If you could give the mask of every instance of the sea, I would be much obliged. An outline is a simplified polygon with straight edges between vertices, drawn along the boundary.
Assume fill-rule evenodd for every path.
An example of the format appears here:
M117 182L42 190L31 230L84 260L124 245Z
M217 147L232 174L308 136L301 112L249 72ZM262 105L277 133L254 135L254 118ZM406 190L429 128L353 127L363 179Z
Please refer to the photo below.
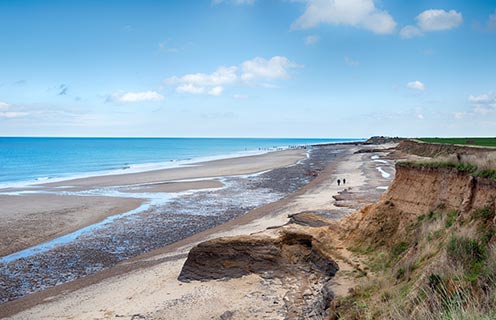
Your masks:
M359 141L364 139L340 139L330 138L326 139L290 138L88 138L0 137L0 188L15 187L100 175L140 172L181 166L203 161L258 154L276 150L319 144Z

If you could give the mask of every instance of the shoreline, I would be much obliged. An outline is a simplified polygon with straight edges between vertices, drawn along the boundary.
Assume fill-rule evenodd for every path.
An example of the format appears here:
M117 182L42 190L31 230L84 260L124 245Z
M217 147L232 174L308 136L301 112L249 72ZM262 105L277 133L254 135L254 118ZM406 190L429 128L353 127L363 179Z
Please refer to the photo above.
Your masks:
M283 225L287 220L288 210L299 210L304 209L318 210L325 208L331 214L335 214L336 219L340 217L338 213L331 213L335 210L341 212L341 208L331 205L335 201L327 196L322 196L337 189L334 179L328 180L338 171L356 174L365 170L367 179L374 175L375 184L370 187L368 192L374 192L378 197L382 192L377 190L376 186L385 184L384 179L376 168L375 163L367 154L352 155L348 153L348 157L363 159L369 159L363 163L355 161L338 161L332 163L313 180L302 188L273 203L264 206L214 228L204 231L165 247L125 261L112 268L73 282L37 293L7 304L0 307L11 314L21 306L35 305L44 299L64 290L72 291L77 289L85 291L88 286L95 286L99 288L109 281L117 281L118 275L129 274L125 277L129 277L140 269L144 272L157 266L164 265L160 268L171 268L171 263L174 267L167 274L178 271L190 247L195 243L214 237L250 233L263 230L268 226ZM370 185L370 182L365 182L365 177L356 176L350 180L349 187L354 188L355 183ZM176 278L172 277L168 281L174 283ZM372 167L368 169L364 168L365 164ZM93 292L95 288L87 289Z
M228 173L236 175L236 173L245 174L255 173L273 169L280 165L285 166L305 158L302 151L287 150L289 151L278 151L258 156L251 156L210 161L198 164L195 168L187 167L113 176L112 182L105 186L119 188L119 196L103 194L105 190L98 190L102 186L94 181L108 178L103 176L63 181L78 183L79 187L66 188L60 183L41 185L36 191L30 188L20 189L13 191L0 189L0 196L2 203L0 210L0 216L9 221L0 221L0 234L8 236L8 240L0 238L0 258L52 240L100 222L111 216L122 214L136 209L147 201L146 193L178 193L213 188L220 188L224 185L217 180L225 176L219 175L219 167L228 166L232 159L234 163ZM63 220L69 218L74 221L64 221L65 225L60 221L54 221L55 225L48 231L39 232L40 228L32 229L22 228L15 220L21 220L22 224L33 224L33 220L43 228L51 228L43 220L49 218L52 214ZM252 166L247 170L237 173L237 167L248 161L261 162L258 166ZM193 177L200 170L205 171L205 177ZM132 193L142 193L143 197L139 198L133 197ZM125 189L133 185L137 186L135 190ZM86 194L96 188L95 194ZM14 243L16 239L22 239L21 243ZM33 239L28 236L32 235L38 239ZM158 180L154 175L162 176ZM17 234L13 234L11 230L16 230Z
M354 139L350 139L343 142L331 142L313 143L290 145L284 145L276 147L260 147L257 149L253 149L241 151L236 151L228 153L208 156L200 156L187 159L152 162L125 164L122 168L108 169L100 171L90 171L83 173L66 173L60 176L48 177L40 177L30 180L13 181L0 183L0 190L6 190L24 188L37 188L49 184L60 184L66 181L86 179L102 176L107 176L135 174L172 169L194 166L208 162L261 155L274 152L290 150L302 150L316 146L320 146L347 143L353 143ZM355 141L361 141L360 139Z

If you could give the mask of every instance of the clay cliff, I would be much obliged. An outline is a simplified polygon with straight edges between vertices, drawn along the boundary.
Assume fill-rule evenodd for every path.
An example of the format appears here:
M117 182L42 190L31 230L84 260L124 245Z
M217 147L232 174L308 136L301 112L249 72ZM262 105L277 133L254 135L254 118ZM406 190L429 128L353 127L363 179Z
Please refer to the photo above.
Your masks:
M434 166L406 163L398 163L396 167L396 176L391 186L379 202L360 211L344 219L342 223L346 231L346 237L349 241L362 242L370 244L391 244L408 235L410 226L422 215L437 211L449 212L454 210L458 216L467 215L487 205L493 205L496 197L496 181L471 175L465 171L449 166Z
M496 293L496 181L492 178L477 177L477 172L473 167L465 164L435 163L397 163L395 180L379 202L343 219L341 225L343 229L341 236L351 252L362 260L368 273L366 277L356 280L355 287L350 295L334 300L332 313L336 319L490 319L496 317L494 297Z

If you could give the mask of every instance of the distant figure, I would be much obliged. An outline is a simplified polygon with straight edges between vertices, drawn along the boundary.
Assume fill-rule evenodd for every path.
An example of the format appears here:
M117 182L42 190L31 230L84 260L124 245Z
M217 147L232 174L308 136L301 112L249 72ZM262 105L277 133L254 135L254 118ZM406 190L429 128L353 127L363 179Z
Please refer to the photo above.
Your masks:
M340 182L341 182L339 178L337 181L338 186L340 186Z
M343 178L343 185L346 184L346 180L347 179Z

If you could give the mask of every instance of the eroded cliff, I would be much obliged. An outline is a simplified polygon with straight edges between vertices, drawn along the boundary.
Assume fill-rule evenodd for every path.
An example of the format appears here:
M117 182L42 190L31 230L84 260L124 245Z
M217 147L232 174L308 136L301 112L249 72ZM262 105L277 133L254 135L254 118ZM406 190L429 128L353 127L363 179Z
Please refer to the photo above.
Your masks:
M471 166L443 163L399 163L396 167L396 177L389 189L378 202L344 219L341 225L344 229L342 236L350 250L365 263L368 276L356 280L355 289L346 297L342 297L333 303L335 317L342 319L441 319L494 318L496 278L496 180L474 176L474 170Z

